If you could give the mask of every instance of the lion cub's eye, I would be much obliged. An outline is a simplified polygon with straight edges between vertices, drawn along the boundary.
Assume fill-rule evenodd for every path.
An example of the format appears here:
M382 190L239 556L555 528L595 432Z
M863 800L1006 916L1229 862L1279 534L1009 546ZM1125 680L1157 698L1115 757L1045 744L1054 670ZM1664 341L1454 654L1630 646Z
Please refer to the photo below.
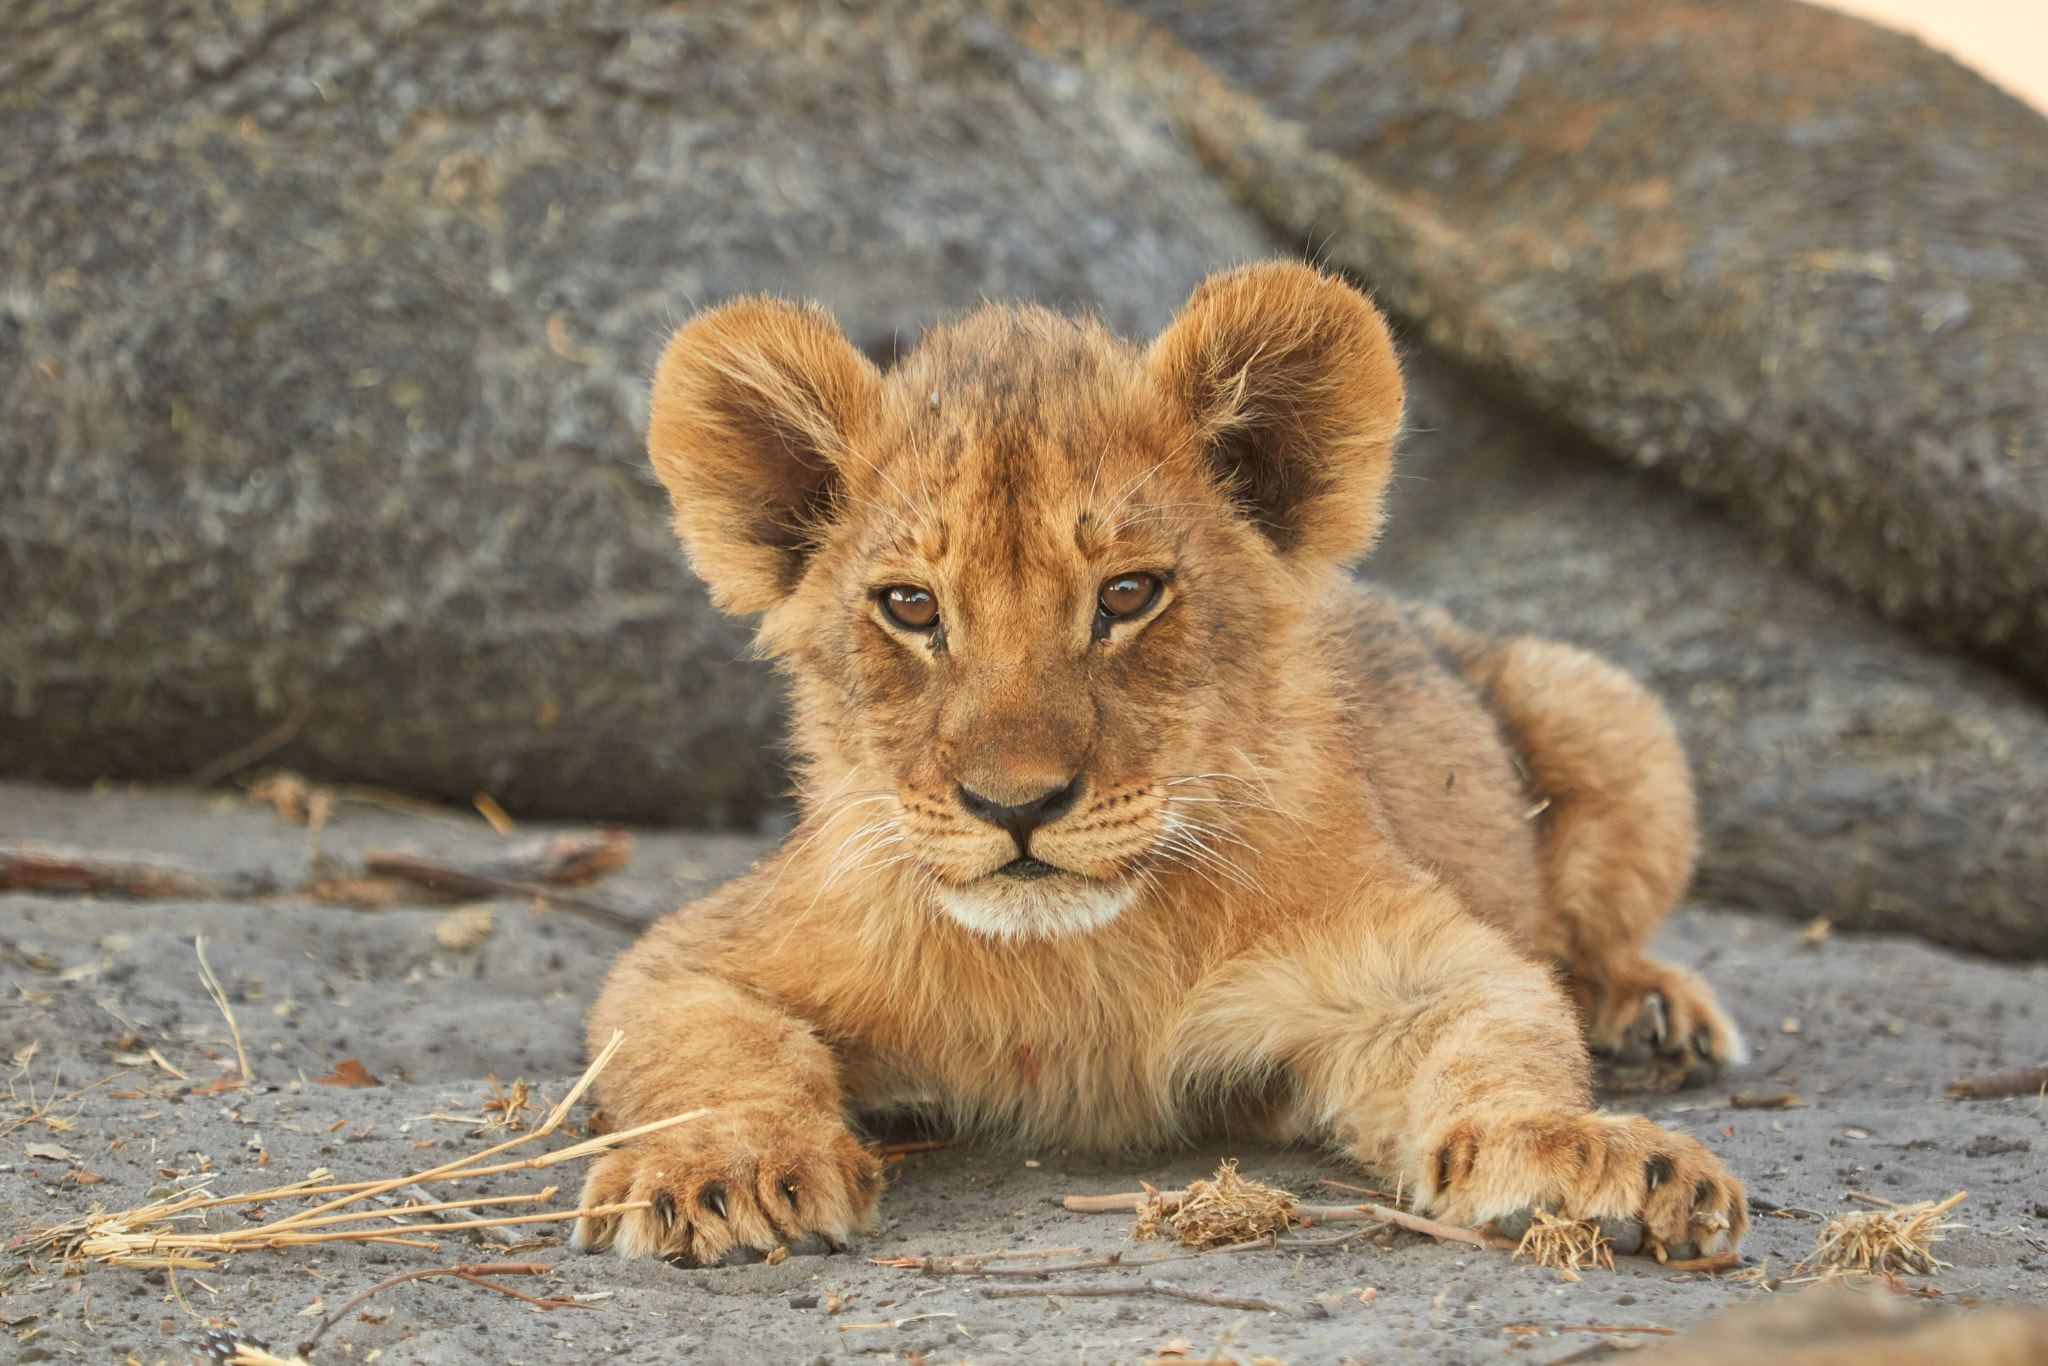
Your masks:
M895 585L882 590L880 598L883 609L892 621L907 630L922 631L931 629L937 623L938 613L936 598L926 589L907 585Z
M1156 599L1162 586L1160 579L1155 575L1141 572L1116 576L1104 582L1099 593L1098 608L1102 616L1111 619L1121 619L1138 615L1150 607Z

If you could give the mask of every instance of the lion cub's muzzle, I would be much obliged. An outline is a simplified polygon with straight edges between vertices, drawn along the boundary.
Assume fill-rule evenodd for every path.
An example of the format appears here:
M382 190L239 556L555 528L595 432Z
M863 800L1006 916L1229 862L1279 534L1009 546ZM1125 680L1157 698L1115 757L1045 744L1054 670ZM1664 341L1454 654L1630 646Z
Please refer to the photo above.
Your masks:
M955 789L962 807L975 819L1001 828L1011 835L1016 847L1018 857L996 871L1002 875L1027 879L1045 876L1059 869L1033 856L1030 837L1040 826L1049 824L1073 810L1081 795L1084 778L1076 776L1060 786L1048 789L1025 801L1005 806L961 784Z
M939 905L962 924L979 933L1007 939L1046 937L1092 929L1114 918L1129 904L1135 889L1115 872L1115 854L1137 852L1108 848L1081 852L1100 838L1087 832L1098 821L1083 809L1086 783L1080 775L1008 803L959 782L953 788L959 809L978 823L1006 832L1014 849L1014 858L963 881L944 880L934 889ZM1071 815L1080 815L1081 845L1074 846L1075 833L1059 822Z

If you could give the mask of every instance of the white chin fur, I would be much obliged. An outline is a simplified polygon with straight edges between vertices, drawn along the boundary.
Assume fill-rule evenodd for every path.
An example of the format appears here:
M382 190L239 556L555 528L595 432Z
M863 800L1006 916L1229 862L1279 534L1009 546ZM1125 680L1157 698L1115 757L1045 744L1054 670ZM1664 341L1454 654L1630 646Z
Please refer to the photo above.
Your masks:
M1061 874L1032 881L991 875L962 886L939 886L935 898L945 912L973 933L1006 940L1051 938L1094 930L1110 922L1128 907L1136 893L1128 882L1107 883Z

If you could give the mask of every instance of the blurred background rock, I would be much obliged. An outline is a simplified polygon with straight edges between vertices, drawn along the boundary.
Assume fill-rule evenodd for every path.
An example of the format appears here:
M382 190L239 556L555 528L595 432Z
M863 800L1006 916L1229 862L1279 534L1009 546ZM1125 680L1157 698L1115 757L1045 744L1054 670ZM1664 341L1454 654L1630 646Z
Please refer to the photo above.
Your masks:
M1410 474L1371 572L1484 623L1592 644L1651 680L1677 712L1703 783L1705 889L1756 908L2027 954L2048 943L2048 123L2019 100L1913 40L1787 0L1575 4L1326 0L815 4L271 3L197 12L115 0L65 6L25 2L0 21L0 773L68 781L184 778L258 761L465 802L481 789L519 813L749 826L779 806L776 689L683 567L639 445L645 379L669 327L696 308L756 290L817 298L884 364L931 322L989 297L1097 310L1134 337L1154 332L1205 273L1249 258L1302 251L1351 273L1397 315L1417 384Z

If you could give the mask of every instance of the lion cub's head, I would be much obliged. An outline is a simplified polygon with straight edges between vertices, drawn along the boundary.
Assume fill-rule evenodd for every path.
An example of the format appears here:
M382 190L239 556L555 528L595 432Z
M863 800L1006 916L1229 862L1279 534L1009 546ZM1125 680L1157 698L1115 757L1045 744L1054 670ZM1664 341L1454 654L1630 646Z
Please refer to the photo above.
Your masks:
M795 679L795 742L810 764L806 802L821 850L863 871L892 867L970 930L1000 937L1054 936L1105 924L1159 878L1232 879L1231 811L1257 802L1257 754L1271 754L1291 668L1319 667L1307 630L1340 565L1372 540L1401 414L1401 381L1386 329L1355 290L1298 264L1263 264L1211 278L1148 351L1044 310L988 308L934 333L884 376L819 311L765 298L726 305L687 323L669 343L654 384L649 445L695 567L725 610L765 613L760 639Z

